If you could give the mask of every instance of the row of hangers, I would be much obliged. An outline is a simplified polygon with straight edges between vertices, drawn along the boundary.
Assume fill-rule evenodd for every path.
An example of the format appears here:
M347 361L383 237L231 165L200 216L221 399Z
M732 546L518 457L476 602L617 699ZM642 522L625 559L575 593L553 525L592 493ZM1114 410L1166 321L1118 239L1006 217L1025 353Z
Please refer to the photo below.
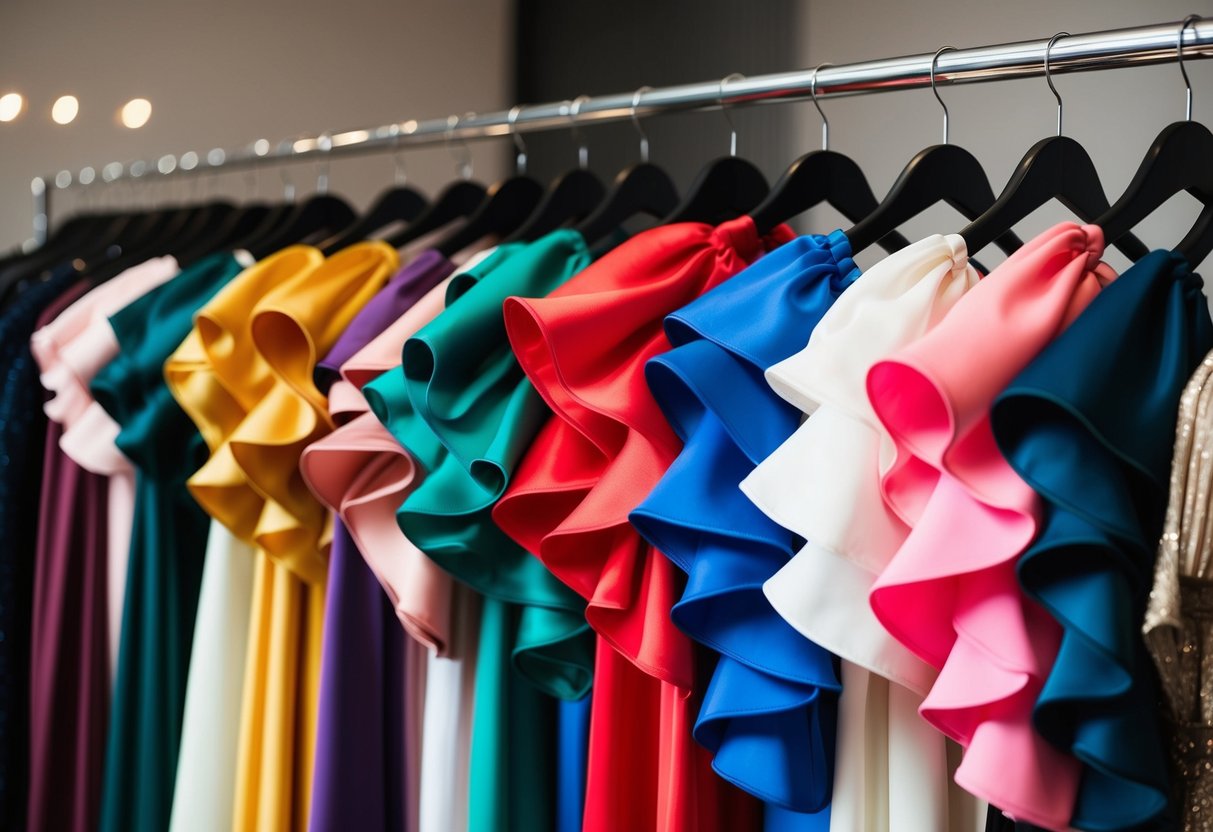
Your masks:
M184 266L214 251L244 249L259 258L296 242L312 242L328 254L404 223L384 240L397 248L450 226L435 248L449 256L488 236L508 241L532 241L559 227L576 227L592 245L634 218L646 217L661 223L684 222L718 223L748 213L762 234L819 204L829 204L853 224L846 233L856 254L875 244L890 253L909 243L897 230L905 222L941 201L951 206L970 222L960 233L973 255L992 243L1008 254L1023 244L1012 228L1036 209L1055 199L1081 220L1101 226L1108 242L1135 261L1149 250L1130 230L1175 194L1186 190L1203 205L1196 222L1175 248L1195 267L1213 250L1213 133L1192 118L1192 89L1183 63L1182 32L1201 17L1192 14L1179 25L1176 52L1187 95L1186 118L1164 128L1152 143L1129 186L1114 204L1110 204L1088 151L1062 132L1063 102L1052 81L1049 64L1052 46L1069 33L1056 34L1045 49L1044 75L1057 104L1057 134L1037 142L1026 153L997 199L982 165L972 153L948 141L948 110L936 86L936 64L949 45L936 51L930 67L931 89L943 110L943 142L924 149L909 161L883 200L878 201L862 170L851 158L829 148L829 124L817 98L815 69L810 96L822 119L822 147L796 159L772 189L755 164L737 155L737 133L724 101L725 84L741 76L731 75L720 81L720 105L731 130L730 153L707 164L680 199L669 173L649 160L648 141L636 113L646 87L633 94L631 117L640 138L640 162L620 172L609 189L588 167L588 148L580 138L578 114L585 97L566 103L569 126L578 140L578 165L546 187L526 172L526 146L513 124L522 108L511 109L508 125L517 150L515 173L489 188L473 180L469 154L459 166L460 175L431 201L403 182L388 189L360 216L341 198L321 191L300 202L234 204L224 201L146 211L80 214L68 220L42 247L20 258L19 269L0 269L0 304L12 295L16 278L72 258L84 274L98 283L150 257L171 254ZM460 120L449 121L448 142Z

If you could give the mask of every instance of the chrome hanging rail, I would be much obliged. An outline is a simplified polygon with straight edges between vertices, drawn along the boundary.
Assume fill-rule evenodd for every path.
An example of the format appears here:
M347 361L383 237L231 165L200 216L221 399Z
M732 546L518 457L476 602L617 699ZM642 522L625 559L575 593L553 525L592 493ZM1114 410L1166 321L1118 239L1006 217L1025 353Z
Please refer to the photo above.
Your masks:
M166 155L150 161L112 162L97 170L91 167L33 178L31 186L35 204L34 238L44 241L49 225L50 191L121 181L215 172L219 170L391 150L412 146L570 127L571 101L528 105L510 110L420 121L413 120L374 127L282 141L274 145L264 138L240 148ZM810 98L815 85L817 99L929 87L934 52L908 56L779 73L751 76L722 85L718 80L650 89L637 96L632 92L582 98L576 113L576 123L619 121L639 116L760 103L785 102ZM1208 17L1180 31L1179 22L1072 35L1049 46L1050 38L949 51L937 57L934 73L936 84L962 84L1043 76L1047 50L1051 75L1175 62L1180 38L1185 60L1213 58L1213 19Z

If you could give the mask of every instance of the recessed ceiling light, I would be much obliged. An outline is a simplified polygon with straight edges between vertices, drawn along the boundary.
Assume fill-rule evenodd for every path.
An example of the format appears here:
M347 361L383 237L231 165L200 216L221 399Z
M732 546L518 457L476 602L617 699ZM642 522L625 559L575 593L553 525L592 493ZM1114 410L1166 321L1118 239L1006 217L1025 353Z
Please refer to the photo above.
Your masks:
M136 98L129 101L121 108L120 119L124 126L131 129L136 129L145 125L150 118L152 111L152 104L145 98Z
M65 95L57 98L52 107L51 114L53 120L57 123L63 125L71 123L77 116L79 109L79 103L77 97L70 95Z
M10 122L16 119L22 111L24 106L24 97L20 94L15 92L11 92L0 96L0 122Z

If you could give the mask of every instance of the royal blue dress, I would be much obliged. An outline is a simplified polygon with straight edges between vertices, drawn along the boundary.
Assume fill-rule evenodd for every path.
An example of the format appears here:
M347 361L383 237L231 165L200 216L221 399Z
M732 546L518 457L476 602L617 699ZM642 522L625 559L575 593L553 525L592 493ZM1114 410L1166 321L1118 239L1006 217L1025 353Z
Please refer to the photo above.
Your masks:
M766 830L828 830L839 681L835 657L800 635L775 612L763 594L762 584L790 559L795 549L794 535L762 514L739 489L741 480L798 428L800 412L773 392L764 379L763 370L803 348L813 328L845 288L859 276L846 235L838 230L828 236L805 236L788 243L666 319L665 328L674 349L647 362L646 376L650 389L685 448L630 520L643 536L688 575L687 587L671 614L676 625L719 657L694 730L695 739L714 754L713 767L723 778L763 800Z

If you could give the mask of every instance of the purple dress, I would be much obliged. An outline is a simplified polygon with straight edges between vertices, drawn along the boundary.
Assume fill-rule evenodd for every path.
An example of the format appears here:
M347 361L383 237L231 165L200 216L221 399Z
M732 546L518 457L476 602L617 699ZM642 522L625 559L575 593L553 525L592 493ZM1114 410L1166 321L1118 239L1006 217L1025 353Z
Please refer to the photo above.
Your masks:
M411 832L417 828L418 796L419 728L424 694L425 648L404 634L390 601L340 520L336 519L330 555L322 647L317 751L312 786L310 832L356 829L372 832ZM373 339L454 269L454 265L437 251L427 250L408 263L358 314L314 372L318 388L326 394L339 377L340 366Z

